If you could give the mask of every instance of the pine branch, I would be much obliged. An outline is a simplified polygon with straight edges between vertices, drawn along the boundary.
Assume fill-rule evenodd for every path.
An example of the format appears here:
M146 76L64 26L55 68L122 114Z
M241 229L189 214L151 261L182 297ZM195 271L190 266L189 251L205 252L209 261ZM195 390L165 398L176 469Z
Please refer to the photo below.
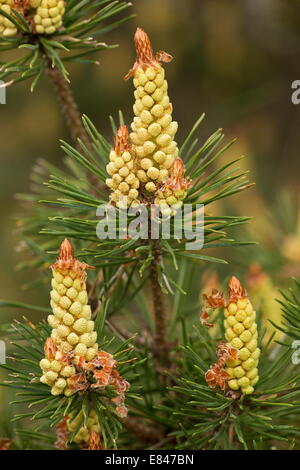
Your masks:
M92 144L82 120L80 112L70 85L61 72L57 67L52 65L51 61L46 55L45 60L45 71L51 82L57 98L57 100L60 105L61 112L64 117L71 137L78 151L82 149L82 143L89 151L92 150ZM92 173L87 173L87 178L90 180L92 187L99 187L99 180Z
M134 434L138 439L144 442L151 443L159 443L165 436L163 427L156 424L152 425L148 422L143 419L136 417L129 417L124 420L123 424L126 429L130 432Z
M132 17L132 14L126 17L114 18L129 8L132 4L116 0L95 0L79 2L70 0L65 3L65 12L61 11L61 20L60 25L53 26L47 31L39 24L35 24L35 19L40 16L34 12L34 16L28 14L27 8L19 10L11 9L9 14L0 7L0 16L8 19L15 26L10 37L0 37L0 50L7 51L23 50L27 53L19 57L4 62L0 61L0 79L7 80L6 84L8 85L32 78L31 91L33 91L44 71L44 61L40 52L43 51L51 61L52 64L60 70L67 81L69 74L64 64L70 62L99 64L99 62L88 57L96 52L117 46L113 45L108 45L104 42L98 42L98 36L115 28ZM48 20L52 21L48 11Z
M75 144L77 149L81 149L78 139L82 141L87 148L91 148L91 143L82 121L80 113L71 88L61 72L57 67L53 67L49 58L45 57L45 61L46 73L52 84L56 94L58 101L60 105L62 114L65 116L67 126L71 137Z
M155 329L154 340L154 352L160 364L168 368L170 365L170 346L167 339L167 329L166 314L162 289L159 280L159 266L161 257L159 240L152 240L152 249L153 259L150 268L150 279L152 291L154 318Z

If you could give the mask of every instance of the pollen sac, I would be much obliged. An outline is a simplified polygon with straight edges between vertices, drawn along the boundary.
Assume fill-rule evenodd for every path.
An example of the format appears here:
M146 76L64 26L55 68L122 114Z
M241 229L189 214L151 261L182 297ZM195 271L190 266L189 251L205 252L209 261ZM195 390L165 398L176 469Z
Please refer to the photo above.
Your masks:
M0 37L6 38L11 37L16 35L18 31L14 23L7 18L3 15L0 14ZM12 16L13 16L12 8L14 8L14 4L13 0L0 0L0 8L6 13Z
M63 20L63 16L65 12L65 0L31 0L32 6L35 5L36 10L33 19L35 32L38 34L44 34L49 35L55 33L62 25Z
M238 280L234 277L229 281L230 297L225 312L225 318L224 322L225 330L225 337L228 345L237 350L237 357L228 359L226 363L225 371L229 374L228 387L232 390L239 391L244 395L252 394L255 386L259 379L258 371L258 367L260 352L258 345L258 338L256 318L256 314L250 301L244 292Z

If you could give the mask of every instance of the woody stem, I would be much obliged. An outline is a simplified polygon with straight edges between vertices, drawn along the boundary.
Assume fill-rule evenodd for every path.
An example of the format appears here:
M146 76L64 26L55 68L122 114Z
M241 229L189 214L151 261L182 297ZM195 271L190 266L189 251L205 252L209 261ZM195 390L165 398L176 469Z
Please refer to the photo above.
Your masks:
M151 443L155 443L159 442L163 439L164 435L164 428L156 423L153 425L149 422L139 418L133 416L129 416L123 421L124 427L130 432L134 434L141 440L145 442Z
M78 138L89 148L90 146L90 140L82 122L80 113L71 88L61 72L57 67L53 67L49 58L45 58L46 68L46 72L55 90L61 109L63 115L64 115L71 137L78 148Z
M62 113L65 118L70 135L76 146L77 150L82 151L78 139L85 145L88 150L92 150L91 142L82 121L80 113L71 88L69 84L65 79L63 75L57 67L53 67L49 58L42 52L45 62L45 69L55 91ZM101 181L94 175L90 172L87 171L86 174L92 188L91 193L97 195L95 188L101 188ZM88 154L85 158L89 159Z
M150 268L150 279L151 283L153 304L155 333L154 334L154 352L161 365L168 367L170 363L170 356L169 345L167 339L167 330L166 315L162 290L159 281L159 276L160 248L159 240L152 240L152 249L153 259Z

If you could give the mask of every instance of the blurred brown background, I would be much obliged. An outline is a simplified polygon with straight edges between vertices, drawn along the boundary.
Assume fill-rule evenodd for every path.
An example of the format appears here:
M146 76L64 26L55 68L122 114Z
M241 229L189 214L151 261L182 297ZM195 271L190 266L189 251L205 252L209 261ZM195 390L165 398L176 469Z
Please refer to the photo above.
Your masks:
M223 127L228 139L237 136L238 140L227 158L246 154L243 166L251 171L251 178L258 185L245 195L238 196L234 202L245 215L264 217L267 203L272 202L281 187L286 186L296 194L299 187L299 150L300 146L299 119L300 107L291 103L291 82L300 78L300 18L299 1L288 2L283 0L133 0L132 10L137 17L101 39L109 43L118 43L120 47L99 54L100 66L71 66L72 85L81 110L94 120L95 124L108 138L112 138L108 120L109 113L116 116L118 109L123 109L128 123L132 115L132 84L122 79L135 60L132 37L136 27L141 26L150 34L155 50L163 49L175 56L175 60L167 66L170 94L174 107L174 116L180 123L178 142L185 135L199 115L205 110L207 117L201 129L203 140L218 127ZM14 267L21 255L15 252L16 239L13 235L14 217L21 208L13 196L17 192L27 192L30 186L28 177L32 166L37 158L42 157L60 165L62 155L57 142L59 138L69 139L65 126L49 83L43 78L35 92L31 95L28 81L8 89L7 104L0 106L0 124L1 160L0 185L1 231L0 298L17 299L30 303L45 303L44 293L23 292L21 288L25 275L14 271ZM14 315L14 311L5 310L0 313L3 321Z

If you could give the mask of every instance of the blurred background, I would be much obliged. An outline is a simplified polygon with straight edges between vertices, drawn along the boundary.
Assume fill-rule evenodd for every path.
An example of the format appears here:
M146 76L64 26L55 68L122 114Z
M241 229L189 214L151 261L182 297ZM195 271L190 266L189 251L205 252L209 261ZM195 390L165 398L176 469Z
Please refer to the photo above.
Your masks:
M267 0L132 0L132 11L137 17L100 39L110 44L119 44L118 48L99 53L100 65L72 66L70 70L73 90L81 111L89 116L104 135L112 141L108 115L116 116L119 109L123 110L127 123L132 119L132 83L122 80L135 60L132 38L136 27L140 26L148 32L152 40L154 50L162 49L174 56L174 60L167 67L170 95L174 108L174 117L180 124L177 140L181 141L202 112L206 112L206 119L202 125L200 139L205 140L216 128L223 127L227 140L237 137L237 142L226 155L225 159L246 155L241 167L250 171L250 180L256 182L256 186L243 194L231 198L229 211L255 217L244 236L261 242L257 252L245 247L242 256L227 250L223 255L236 266L257 260L264 265L264 253L273 253L275 260L279 252L286 257L285 276L297 273L300 256L300 226L298 219L300 124L300 107L291 103L291 83L300 77L300 1ZM0 105L0 156L1 160L0 183L0 248L1 252L0 275L0 298L13 299L29 303L47 305L44 291L24 291L22 287L29 273L16 272L14 267L22 255L16 251L17 239L14 233L15 219L21 208L14 194L30 190L29 174L36 159L42 157L57 165L61 165L62 155L58 142L60 138L70 140L50 84L44 76L33 95L29 90L29 82L24 82L7 89L7 105ZM2 309L0 322L6 322L15 316L13 309ZM283 271L281 263L273 275L279 283ZM265 268L271 270L270 262L273 258L268 256ZM36 320L42 315L35 313Z

